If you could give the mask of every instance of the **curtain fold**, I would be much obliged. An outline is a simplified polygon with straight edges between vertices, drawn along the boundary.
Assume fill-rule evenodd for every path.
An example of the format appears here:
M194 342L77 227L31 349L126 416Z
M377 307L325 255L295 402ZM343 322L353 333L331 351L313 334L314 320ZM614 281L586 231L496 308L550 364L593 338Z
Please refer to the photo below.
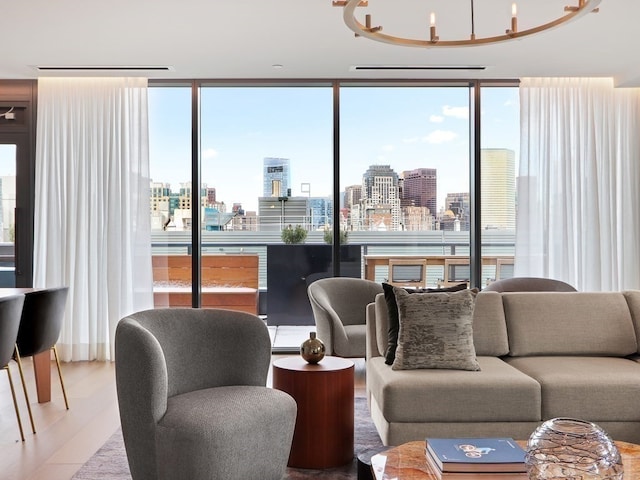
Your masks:
M147 308L153 308L150 229L147 94L147 80L140 78L43 78L38 81L34 247L34 287L70 286L65 318L57 348L63 360L109 360L114 358L114 337L116 324L123 316Z
M521 125L521 152L518 185L518 206L516 236L515 271L516 276L536 276L554 278L568 282L583 291L612 291L640 288L640 206L638 190L640 179L640 89L615 89L611 79L593 78L524 78L520 85Z

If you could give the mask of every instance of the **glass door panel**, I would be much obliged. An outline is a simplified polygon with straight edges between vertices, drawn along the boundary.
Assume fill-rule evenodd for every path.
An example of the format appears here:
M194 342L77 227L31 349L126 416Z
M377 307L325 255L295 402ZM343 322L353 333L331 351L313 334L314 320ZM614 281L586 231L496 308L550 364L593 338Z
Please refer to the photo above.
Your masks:
M469 88L461 87L358 87L342 86L340 98L340 190L345 193L342 214L350 242L363 244L365 254L364 277L378 282L392 280L388 265L408 260L425 261L427 270L422 285L430 287L445 286L469 281L469 216L470 212L469 177Z
M519 159L519 142L520 136L519 123L519 95L517 86L493 87L486 86L481 89L482 120L481 141L481 216L480 222L483 265L481 283L482 288L495 280L513 277L516 227L517 183L517 167Z
M15 240L16 228L15 223L16 201L16 154L17 150L16 145L10 144L0 144L0 253L0 287L16 287L15 266Z
M149 112L150 192L152 257L154 284L154 307L192 307L191 205L191 90L189 86L183 87L149 87Z
M268 325L315 325L306 290L308 283L322 276L331 276L331 246L325 240L325 233L332 230L334 201L332 197L333 165L332 136L332 87L328 86L204 86L200 89L201 106L201 139L202 279L203 306L212 305L217 294L221 301L235 301L233 308L267 316ZM246 298L247 289L253 300Z

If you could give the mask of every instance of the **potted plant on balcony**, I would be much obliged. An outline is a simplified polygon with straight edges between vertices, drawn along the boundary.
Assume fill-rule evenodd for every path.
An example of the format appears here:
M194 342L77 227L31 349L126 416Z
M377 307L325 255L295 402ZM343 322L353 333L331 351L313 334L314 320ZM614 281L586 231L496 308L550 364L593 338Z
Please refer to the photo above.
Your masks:
M307 235L307 231L300 225L298 225L294 228L290 225L282 230L281 237L285 244L301 244L305 242Z
M333 244L333 230L329 228L325 228L324 231L324 240L326 244ZM339 235L339 243L342 245L348 243L348 231L344 230L340 230Z

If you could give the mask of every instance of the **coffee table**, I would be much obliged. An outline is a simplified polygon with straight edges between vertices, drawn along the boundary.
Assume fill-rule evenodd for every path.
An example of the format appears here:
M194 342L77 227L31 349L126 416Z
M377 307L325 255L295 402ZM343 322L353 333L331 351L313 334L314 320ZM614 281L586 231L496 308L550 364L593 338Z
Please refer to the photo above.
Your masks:
M298 409L291 451L288 463L291 467L314 469L322 469L340 466L353 460L354 452L354 364L351 360L326 355L318 364L310 364L298 356L279 359L273 362L273 387L288 393L296 400Z
M375 480L438 480L438 476L432 472L425 459L425 441L413 441L387 450L371 457L371 466ZM640 479L640 445L616 441L615 443L622 457L624 467L624 480L635 480ZM518 441L522 446L526 446L526 441Z

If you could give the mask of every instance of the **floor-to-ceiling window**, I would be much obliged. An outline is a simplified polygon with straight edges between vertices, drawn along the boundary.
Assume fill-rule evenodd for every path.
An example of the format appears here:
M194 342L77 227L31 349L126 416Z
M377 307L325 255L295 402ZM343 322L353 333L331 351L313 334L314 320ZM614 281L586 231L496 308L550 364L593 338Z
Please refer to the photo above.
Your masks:
M223 285L229 297L235 296L234 308L267 315L269 324L312 324L313 320L306 296L307 279L314 269L311 263L326 250L325 255L329 261L331 249L324 242L325 233L331 230L333 211L336 205L332 196L333 174L332 151L332 89L330 84L315 86L233 86L212 84L200 87L200 160L202 221L202 302L214 302L224 294L212 289ZM299 246L285 244L283 233L303 232L306 236ZM258 289L258 303L243 300L243 288ZM236 272L237 276L216 275L216 265L227 265L226 273Z
M235 302L247 286L257 293L252 307L240 303L233 307L277 318L277 289L283 290L288 307L283 323L306 323L296 304L298 295L306 303L306 286L314 279L337 272L381 281L392 280L388 264L408 255L427 259L423 284L431 287L473 281L472 267L477 261L472 246L474 203L483 201L476 220L480 230L482 264L477 286L511 275L515 226L515 165L518 153L518 119L517 86L485 86L477 82L365 84L316 82L293 84L195 82L182 86L151 85L150 94L151 184L154 257L164 257L165 269L156 271L156 287L195 289L200 294L193 302L206 307L233 300L223 295L236 293ZM302 263L302 259L321 257L322 268L292 273L290 267ZM192 285L193 252L200 268L199 285ZM304 248L276 248L301 235ZM479 188L472 189L476 156L480 167ZM416 269L401 266L397 270L399 277L415 275ZM339 265L331 264L336 251L331 243L339 238ZM472 138L481 132L481 146L476 152ZM480 116L473 115L474 94L481 108ZM192 238L199 238L198 248L192 248ZM191 236L197 220L198 237ZM197 170L190 168L195 157ZM296 284L286 285L294 277Z
M402 278L391 278L394 269L388 269L388 262L409 255L428 256L424 281L430 288L469 280L469 228L470 224L469 169L469 86L389 86L342 87L340 94L340 190L345 193L344 205L347 229L352 240L365 245L365 262L371 266L364 272L371 280L403 283ZM420 274L419 264L413 264L415 273ZM411 268L408 263L404 270L408 275Z
M481 89L481 149L480 200L481 210L480 221L483 265L482 278L482 287L497 279L509 278L513 276L513 264L515 249L517 187L517 172L519 157L519 99L517 86L487 86Z
M16 145L12 144L0 144L0 287L12 287L16 286L15 277L15 223L16 201Z
M159 86L149 89L150 202L153 273L154 277L154 302L157 307L168 306L183 306L188 307L192 306L191 219L192 206L191 201L191 160L192 156L191 129L191 87L187 86Z

